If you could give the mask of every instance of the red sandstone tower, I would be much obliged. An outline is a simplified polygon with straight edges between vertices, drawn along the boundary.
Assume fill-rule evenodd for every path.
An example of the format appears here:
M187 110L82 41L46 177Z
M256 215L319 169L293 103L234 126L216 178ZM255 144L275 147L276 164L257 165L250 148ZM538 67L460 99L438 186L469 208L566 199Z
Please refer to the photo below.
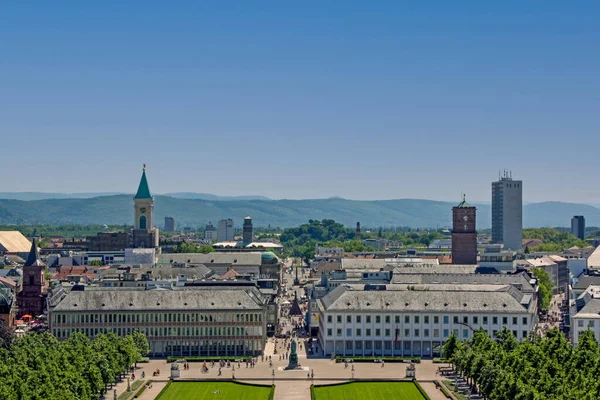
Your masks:
M453 217L452 244L452 264L477 264L477 243L476 220L476 208L470 205L466 202L465 195L463 195L463 201L452 209Z

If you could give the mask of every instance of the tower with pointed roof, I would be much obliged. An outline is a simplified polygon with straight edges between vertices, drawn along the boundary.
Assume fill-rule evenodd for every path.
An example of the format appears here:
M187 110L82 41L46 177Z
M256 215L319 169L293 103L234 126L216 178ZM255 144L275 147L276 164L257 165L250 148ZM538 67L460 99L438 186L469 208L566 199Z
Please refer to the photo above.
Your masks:
M466 196L463 194L462 201L452 209L453 218L452 241L452 264L477 264L477 243L476 220L476 208L470 205L466 200Z
M151 195L146 175L146 166L144 163L141 179L136 193L134 197L134 217L133 248L154 248L158 247L158 240L159 238L158 231L154 226L154 199Z
M30 315L34 317L44 313L46 306L46 302L48 283L44 277L44 273L46 266L42 261L40 257L35 238L34 237L28 257L23 267L23 274L22 289L17 296L17 300L19 311L19 316Z

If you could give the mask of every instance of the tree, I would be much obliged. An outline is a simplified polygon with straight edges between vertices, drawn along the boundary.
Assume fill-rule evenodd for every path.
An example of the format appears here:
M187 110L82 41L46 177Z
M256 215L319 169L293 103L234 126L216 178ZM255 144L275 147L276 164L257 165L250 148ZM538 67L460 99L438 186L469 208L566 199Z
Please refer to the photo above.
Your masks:
M13 342L15 338L15 336L12 330L7 325L3 319L0 319L0 348L8 348Z
M448 339L444 344L442 348L443 355L445 359L450 360L452 359L457 349L459 344L459 340L453 330L451 334Z
M150 351L149 343L147 339L146 335L142 334L139 330L136 330L133 334L132 336L137 350L141 357L146 357Z
M540 306L543 310L547 310L549 306L552 299L553 289L553 284L551 279L548 273L544 269L540 268L533 268L531 271L537 279L540 291Z
M92 266L102 266L102 261L100 260L92 260L89 265Z
M198 253L207 254L215 251L213 247L208 245L198 245L193 243L181 242L174 249L175 253Z

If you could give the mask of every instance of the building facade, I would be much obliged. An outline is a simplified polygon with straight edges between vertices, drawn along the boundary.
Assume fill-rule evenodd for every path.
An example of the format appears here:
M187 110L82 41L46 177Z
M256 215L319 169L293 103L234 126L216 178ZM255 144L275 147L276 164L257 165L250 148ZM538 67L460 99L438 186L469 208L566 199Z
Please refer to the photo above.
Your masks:
M229 218L231 219L226 219L220 220L218 225L217 240L220 242L226 242L234 240L234 224L233 219Z
M151 196L145 172L147 167L144 165L143 172L137 192L134 198L134 215L133 248L159 248L159 234L158 229L154 227L154 203L155 199Z
M319 317L319 348L324 356L333 354L348 356L370 355L379 356L442 356L442 344L454 333L461 341L472 338L474 330L483 328L492 338L506 326L519 341L526 338L536 322L537 303L533 295L522 293L510 285L416 285L410 290L404 285L373 285L369 290L367 285L345 285L338 287L317 302Z
M168 232L175 232L175 219L172 217L165 217L165 223L164 221L165 231Z
M253 242L254 238L254 234L252 220L250 216L246 216L244 220L243 227L243 245L246 246Z
M506 172L498 181L492 183L492 239L493 243L502 243L505 249L518 250L522 249L522 181L513 180L511 175Z
M215 228L211 221L206 226L204 232L204 238L206 241L213 242L218 240L218 233L217 228Z
M150 346L150 356L212 356L259 355L263 353L266 337L266 308L263 298L256 288L204 288L173 290L102 289L89 290L72 291L50 310L49 320L51 333L59 339L67 339L75 332L81 332L91 339L102 333L113 332L121 337L138 330L146 335Z
M477 264L477 243L476 220L476 208L467 203L463 194L463 201L452 209L453 219L452 242L452 264Z
M586 239L585 238L585 220L584 216L578 215L580 216L573 216L571 220L571 234L582 240Z
M35 239L34 238L29 255L23 267L22 290L17 294L18 316L29 315L34 317L43 314L46 309L46 300L48 287L48 283L45 278L44 274L46 266L41 260Z

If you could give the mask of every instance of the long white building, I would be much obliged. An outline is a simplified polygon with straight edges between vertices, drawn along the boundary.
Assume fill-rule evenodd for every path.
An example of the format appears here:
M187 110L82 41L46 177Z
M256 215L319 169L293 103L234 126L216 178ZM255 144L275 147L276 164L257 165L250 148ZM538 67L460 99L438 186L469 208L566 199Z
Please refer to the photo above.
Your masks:
M475 329L482 328L492 337L506 326L519 341L526 338L536 322L537 308L537 299L534 293L523 292L513 285L459 284L395 284L351 285L340 285L316 303L319 319L319 344L323 355L337 355L352 356L365 355L440 356L442 345L453 332L462 340L470 339Z
M101 333L113 332L120 336L132 333L137 329L148 337L151 356L196 356L259 355L263 353L266 340L267 305L263 296L254 288L223 288L209 287L207 288L162 290L110 289L71 291L50 308L49 315L50 332L60 340L68 338L75 332L81 332L91 338Z

